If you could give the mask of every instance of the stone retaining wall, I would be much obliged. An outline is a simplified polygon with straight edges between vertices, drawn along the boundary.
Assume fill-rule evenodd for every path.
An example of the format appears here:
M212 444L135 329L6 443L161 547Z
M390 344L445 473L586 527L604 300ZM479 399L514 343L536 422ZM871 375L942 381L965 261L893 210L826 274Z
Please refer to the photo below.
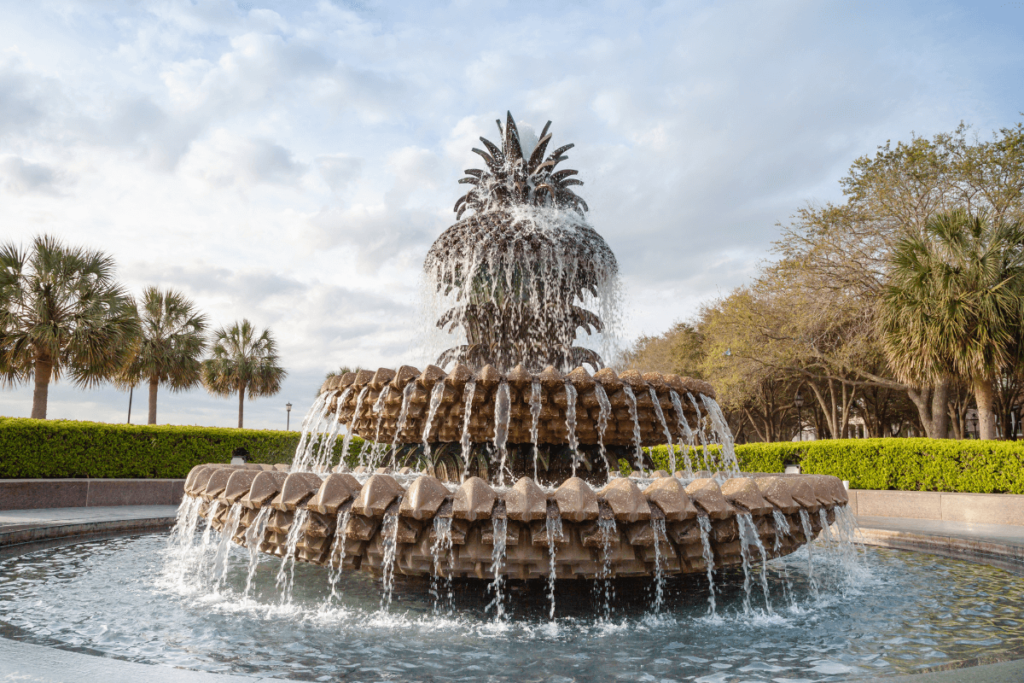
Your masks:
M849 506L856 517L884 517L989 524L1024 526L1024 495L897 491L879 490L862 490L850 489L849 494Z
M185 479L0 479L0 510L137 505L178 505L183 497Z

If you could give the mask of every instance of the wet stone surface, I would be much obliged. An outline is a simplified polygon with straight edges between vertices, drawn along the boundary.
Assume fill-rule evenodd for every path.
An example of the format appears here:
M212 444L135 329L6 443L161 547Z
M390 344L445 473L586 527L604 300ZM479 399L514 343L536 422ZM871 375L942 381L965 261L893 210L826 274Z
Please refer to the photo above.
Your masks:
M48 549L0 562L0 630L7 637L137 661L211 671L268 675L303 680L509 680L688 680L721 682L794 680L834 681L904 673L1020 652L1024 642L1024 579L1004 570L921 554L868 550L854 558L816 543L812 548L817 598L808 577L806 550L769 562L767 578L773 615L767 615L760 585L755 579L750 613L744 613L743 573L738 568L717 573L717 617L708 617L707 581L697 575L666 580L661 614L652 614L653 580L616 580L609 619L603 618L605 594L600 581L557 581L557 616L550 622L544 582L506 582L503 622L496 623L486 581L460 580L449 589L441 579L432 589L430 580L396 577L389 612L381 612L381 582L365 572L343 571L332 600L327 568L297 563L290 603L284 603L275 581L282 560L262 555L248 597L244 597L249 559L245 549L229 543L224 582L213 580L217 537L212 536L209 551L199 565L168 549L167 535L157 534Z

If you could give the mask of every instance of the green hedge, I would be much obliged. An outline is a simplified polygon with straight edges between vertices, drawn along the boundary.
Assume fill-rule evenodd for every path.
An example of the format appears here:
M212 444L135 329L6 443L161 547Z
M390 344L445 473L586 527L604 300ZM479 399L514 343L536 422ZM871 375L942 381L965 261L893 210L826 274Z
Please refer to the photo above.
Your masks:
M300 438L299 432L181 426L155 426L117 425L76 421L0 418L0 478L182 478L197 464L212 462L229 462L234 448L243 447L250 453L250 462L277 464L291 462ZM363 442L355 436L349 453L357 453ZM342 444L341 438L335 445L334 463L338 461Z
M803 473L834 475L850 482L851 488L862 489L1024 494L1024 442L932 439L922 438L887 438L883 439L854 439L801 442L761 443L737 445L735 451L742 470L752 472L783 472L786 464L799 464ZM666 446L649 449L657 468L668 470L668 454ZM693 456L699 456L699 449L692 449ZM628 472L629 463L620 462Z

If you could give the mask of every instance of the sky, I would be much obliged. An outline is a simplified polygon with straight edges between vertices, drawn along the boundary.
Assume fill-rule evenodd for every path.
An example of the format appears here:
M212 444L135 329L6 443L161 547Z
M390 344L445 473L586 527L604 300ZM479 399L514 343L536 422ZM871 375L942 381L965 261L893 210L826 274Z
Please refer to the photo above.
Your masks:
M981 138L1021 121L1024 65L1024 2L865 2L821 0L784 2L527 2L300 2L40 0L0 4L0 239L25 245L43 232L114 255L119 279L135 294L150 284L182 291L220 328L245 317L275 335L288 376L279 395L246 403L246 427L284 429L286 401L293 404L292 429L311 404L326 372L341 366L426 366L420 277L423 258L434 239L452 223L462 169L479 167L478 136L497 140L495 119L507 112L538 130L550 119L554 146L576 143L562 167L579 169L589 220L617 254L624 293L622 343L662 331L751 278L790 217L802 206L841 199L838 182L853 161L883 143L946 132L965 121ZM128 395L107 386L85 391L65 382L51 386L48 417L117 423L127 419ZM235 426L238 402L196 390L175 394L160 388L158 423ZM28 385L0 390L0 415L29 416L32 390ZM134 397L132 422L145 421L145 395Z

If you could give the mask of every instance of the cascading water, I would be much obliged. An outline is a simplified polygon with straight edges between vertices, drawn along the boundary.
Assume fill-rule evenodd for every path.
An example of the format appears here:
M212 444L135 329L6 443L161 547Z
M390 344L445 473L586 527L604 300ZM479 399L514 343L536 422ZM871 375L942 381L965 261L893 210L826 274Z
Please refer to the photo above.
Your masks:
M373 406L372 410L373 414L377 415L377 420L375 432L375 437L370 449L369 469L372 471L376 469L379 460L383 453L378 452L378 445L380 442L380 433L385 417L384 406L390 394L391 389L390 385L385 385Z
M308 469L312 455L312 448L315 442L312 436L317 433L314 427L314 420L317 427L327 412L328 403L330 396L329 392L323 392L317 398L303 419L299 443L293 461L293 466L299 471Z
M329 561L329 573L328 578L331 591L327 601L333 601L337 596L337 584L342 574L346 551L346 545L347 529L350 517L350 509L345 508L338 511L336 521L336 530L335 537L330 550Z
M692 394L688 392L687 395L697 415L696 422L696 432L699 438L702 450L704 467L713 473L718 469L713 462L709 451L704 428L702 422L700 409L695 399Z
M655 562L654 593L650 612L654 615L658 615L661 611L664 602L665 586L665 582L662 553L661 548L661 538L666 537L666 523L664 518L658 518L652 517L650 521L653 537L653 544L655 555Z
M710 419L714 431L721 446L722 459L724 467L730 472L736 474L740 472L738 461L735 454L734 444L730 429L718 403L712 398L701 394L701 400L705 406L706 412Z
M502 381L498 388L495 403L495 414L494 445L499 455L498 485L503 487L506 468L507 450L506 446L507 442L510 416L510 390L507 382Z
M716 615L716 604L714 574L714 557L710 542L711 525L709 518L705 515L698 515L697 519L703 548L703 557L706 567L706 573L709 584L709 596L708 600L710 608L709 614L713 616Z
M231 542L237 532L242 511L242 505L236 502L231 507L221 530L221 536L214 556L212 572L214 585L219 587L222 583L227 574L229 562L229 555L231 547Z
M578 441L576 431L577 426L576 415L577 391L570 381L564 383L567 401L566 408L566 426L568 438L568 444L572 454L572 476L575 477L578 463L580 458Z
M694 445L694 436L687 422L679 395L674 391L670 391L670 396L677 418L678 425L686 440L686 445L681 448L685 466L685 472L688 477L693 477L693 472L692 462L690 456L690 450Z
M246 529L245 540L248 550L249 558L246 585L242 596L247 597L251 590L254 577L259 563L260 553L260 546L263 541L269 516L273 510L269 505L261 508L252 524Z
M618 532L613 516L602 516L597 520L601 536L602 569L599 579L603 588L602 595L603 599L602 616L607 623L611 620L612 608L612 601L614 597L614 590L612 582L611 559L611 540Z
M768 559L766 551L760 539L756 526L750 513L742 513L737 516L737 522L739 526L741 549L744 564L745 578L745 589L747 593L746 603L749 607L750 595L750 586L749 573L751 561L748 549L751 545L759 550L761 562L759 576L764 599L766 612L770 615L774 613L771 604L769 592L769 586L766 573Z
M219 500L215 500L210 503L207 515L207 524L202 535L200 545L198 551L195 556L195 569L194 576L200 579L204 578L206 574L205 562L210 545L211 537L213 530L213 522L216 518L220 508L221 504Z
M397 466L397 455L400 435L405 430L408 418L409 408L411 397L415 390L416 386L416 382L410 382L405 387L403 391L402 400L391 449L392 455L392 467Z
M660 402L654 387L649 387L648 389L655 411L655 413L661 425L666 438L666 443L670 460L670 474L676 472L676 459L671 432L666 421Z
M380 611L385 614L389 611L393 593L394 583L394 568L396 556L398 525L398 514L393 512L385 513L381 537L383 546L382 577L383 592L380 604Z
M176 521L169 538L169 547L183 549L191 546L194 541L194 536L198 525L199 515L199 510L203 502L201 498L192 498L185 495L176 513Z
M495 621L500 622L504 617L505 612L503 592L503 585L504 575L502 571L505 557L507 540L507 517L492 517L492 523L493 545L491 571L494 577L487 590L495 595L492 602L487 605L485 611L489 612L493 608L495 612Z
M607 428L609 416L611 415L611 404L603 387L598 382L594 387L599 409L597 421L597 431L600 460L606 463L606 448L604 443L605 433ZM610 469L608 473L610 480Z
M434 518L433 527L435 539L431 547L431 552L433 571L431 577L431 591L434 596L434 612L439 614L442 601L440 591L437 582L439 576L443 576L446 588L445 599L445 604L449 613L453 608L453 595L452 579L454 560L452 550L451 517L443 517L439 516ZM441 557L447 558L447 571L442 572Z
M774 545L773 549L777 554L783 546L784 538L792 535L788 519L782 511L778 509L773 509L774 535ZM784 599L788 599L791 606L795 603L792 593L792 589L787 568L784 563L778 568L783 578L783 583Z
M438 382L434 386L431 392L427 417L424 426L422 441L424 449L424 453L429 463L431 452L429 440L432 430L432 426L444 392L444 382Z
M556 571L556 560L557 550L556 539L561 540L563 536L562 520L559 516L549 514L546 519L546 528L550 563L548 581L548 593L550 605L549 619L554 620L556 602L555 601L555 590L557 574Z
M349 454L349 450L354 433L354 427L356 419L360 412L361 407L366 395L371 387L368 385L361 390L357 396L354 413L347 428L343 443L341 456L343 461Z
M464 393L465 397L463 427L460 440L461 448L461 453L464 465L461 478L464 481L470 468L471 460L471 452L472 444L470 434L470 428L476 385L475 380L471 380L467 383Z
M809 583L813 594L816 599L819 597L818 585L814 573L813 561L811 545L814 536L808 512L804 509L799 510L802 528L806 541L805 547L808 561L807 570Z
M533 447L533 464L534 480L538 480L538 472L539 450L538 435L539 419L542 408L541 401L541 383L537 380L532 380L531 385L530 410L531 419L530 436Z
M297 545L304 535L309 513L308 509L302 508L295 511L292 522L289 527L286 539L286 551L282 559L276 579L276 586L281 595L281 605L291 604L292 596L292 587L294 579L294 570Z
M642 443L640 428L637 410L636 398L631 388L627 385L623 385L623 391L628 400L627 405L633 424L633 439L634 443L637 468L641 476L644 477L644 469Z

